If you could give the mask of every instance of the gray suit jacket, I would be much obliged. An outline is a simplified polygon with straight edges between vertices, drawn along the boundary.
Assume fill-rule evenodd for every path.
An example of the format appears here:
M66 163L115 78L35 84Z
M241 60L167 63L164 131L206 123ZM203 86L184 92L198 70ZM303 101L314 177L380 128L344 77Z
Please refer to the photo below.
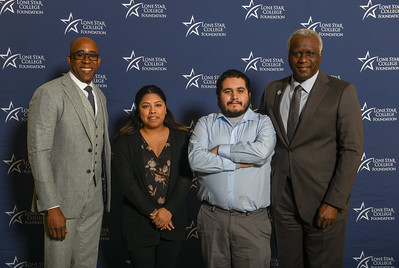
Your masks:
M336 219L342 219L348 216L348 201L363 151L363 129L360 106L357 97L356 90L354 85L319 72L318 76L312 89L307 102L302 112L296 132L290 145L280 114L280 103L285 89L290 80L291 76L277 81L272 82L267 85L260 104L259 112L266 114L271 118L278 137L275 153L272 162L272 207L276 207L279 203L288 176L291 178L297 207L302 218L308 223L312 223L320 205L324 202L340 209Z
M29 104L28 127L28 155L35 183L35 190L33 207L40 212L56 206L60 207L66 218L72 218L78 216L83 206L89 183L93 182L93 172L88 173L92 166L92 158L89 154L89 149L94 147L90 136L84 106L76 85L68 74L61 77L44 84L36 90ZM111 157L111 151L108 133L108 119L105 96L95 85L94 90L98 100L99 112L103 112L104 124L104 146L103 150L105 170L103 172L107 179L107 202L105 206L106 211L110 210L111 191L110 187Z

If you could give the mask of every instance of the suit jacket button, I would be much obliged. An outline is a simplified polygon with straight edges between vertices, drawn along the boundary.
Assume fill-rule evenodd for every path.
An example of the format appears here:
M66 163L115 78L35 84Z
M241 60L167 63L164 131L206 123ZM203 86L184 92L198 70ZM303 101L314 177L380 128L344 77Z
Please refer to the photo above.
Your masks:
M89 147L88 152L92 152L92 149L90 148Z
M87 173L90 173L91 171L92 170L87 170Z

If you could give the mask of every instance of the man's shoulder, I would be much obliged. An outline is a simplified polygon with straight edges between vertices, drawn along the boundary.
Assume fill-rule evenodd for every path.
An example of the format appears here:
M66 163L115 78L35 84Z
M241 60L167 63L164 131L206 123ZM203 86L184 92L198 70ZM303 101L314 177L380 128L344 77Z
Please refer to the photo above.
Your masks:
M344 87L348 85L353 84L349 82L333 76L329 75L326 74L320 71L320 73L318 79L326 80L329 83L333 84L334 86L339 85Z
M65 84L65 81L69 78L65 77L68 75L64 75L64 76L59 77L49 81L41 85L37 90L38 91L46 91L50 93L51 92L57 92L61 89L61 85Z
M275 85L284 84L288 82L291 77L291 75L280 79L269 82L266 87L269 87L271 85Z
M216 121L219 118L220 114L221 113L210 113L210 114L203 116L198 120L201 121L208 123Z

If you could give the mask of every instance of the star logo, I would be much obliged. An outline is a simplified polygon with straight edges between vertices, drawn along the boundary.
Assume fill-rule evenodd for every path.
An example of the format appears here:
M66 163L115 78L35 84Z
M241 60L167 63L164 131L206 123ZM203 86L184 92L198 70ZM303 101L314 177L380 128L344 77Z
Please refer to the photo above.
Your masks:
M308 22L306 23L300 23L303 27L311 30L316 31L316 27L320 25L321 22L314 22L314 24L312 18L310 15Z
M123 57L123 59L130 63L128 64L126 71L126 72L134 68L138 70L140 70L139 63L142 59L143 61L144 56L142 56L136 57L135 54L134 50L132 50L130 57Z
M363 64L360 70L360 72L361 72L366 69L374 70L373 64L376 59L378 59L378 56L372 57L371 58L370 54L368 50L364 58L359 58L357 59L363 63Z
M71 31L75 31L73 32L79 33L77 27L82 20L83 19L74 19L71 11L68 18L69 19L61 19L62 22L66 24L67 24L67 26L64 32L64 36L67 32L68 33Z
M362 115L362 120L367 119L365 120L371 121L371 113L375 111L375 107L371 108L367 108L367 104L366 101L361 109Z
M130 114L136 109L135 104L133 101L131 108L129 109L124 109L124 113L125 112L130 115Z
M13 154L10 160L4 160L2 161L10 166L11 167L9 167L7 175L15 171L15 172L22 173L20 165L23 164L25 160L24 159L18 160L15 159L15 155Z
M245 20L246 20L251 17L256 17L254 18L258 19L258 13L257 13L259 9L262 5L261 4L257 5L254 4L253 0L251 0L249 4L247 6L243 5L242 7L246 10L247 10L247 15L246 13Z
M252 69L256 71L258 71L257 64L260 61L261 57L256 57L256 59L253 55L253 52L251 51L248 58L241 58L246 64L247 62L246 68L245 66L244 72L244 74L247 70Z
M188 22L183 22L183 24L189 28L186 33L186 37L194 33L195 35L199 36L199 33L198 28L203 25L203 22L195 22L194 16L192 16L190 21Z
M12 12L10 13L15 13L13 7L13 6L15 2L15 0L7 0L9 1L4 0L0 0L0 4L1 3L3 4L1 9L0 10L0 15L6 12L7 11Z
M367 158L365 153L364 152L361 159L361 163L359 167L357 172L359 172L364 169L367 169L365 170L370 171L370 169L369 164L373 162L374 161L374 157L372 158Z
M9 226L11 226L11 224L18 223L23 224L22 217L24 215L26 211L18 211L18 210L15 204L13 211L9 212L4 212L11 217L11 218L9 222Z
M191 224L185 228L188 233L186 237L186 241L187 240L191 238L195 238L199 239L198 231L198 227L196 226L195 225L194 221L192 220Z
M122 4L122 5L128 9L127 13L126 14L125 19L126 19L132 15L136 15L134 16L139 17L138 9L143 6L143 3L140 3L134 4L134 0L130 0L130 1L131 2Z
M354 208L353 210L357 212L359 215L357 217L356 222L357 222L362 219L364 219L369 220L369 216L368 214L371 210L372 212L373 207L370 207L366 208L364 202L362 202L361 206L358 208Z
M27 267L27 263L26 261L22 262L19 263L18 259L15 255L14 261L11 263L4 263L9 267L14 268L18 268Z
M3 59L5 59L5 61L3 65L2 69L4 69L9 66L11 66L15 68L17 68L17 66L15 60L22 54L15 54L13 55L11 51L10 47L9 47L6 54L0 54L0 57Z
M359 257L354 257L352 258L358 262L357 268L369 268L368 263L373 257L374 256L371 256L365 257L365 255L363 251L362 251Z
M204 74L201 74L195 75L194 69L192 67L191 72L189 75L181 75L188 80L189 80L186 85L186 89L192 86L199 88L198 81L200 79L202 79L203 75Z
M368 5L360 5L360 6L365 12L362 19L363 21L366 18L372 16L370 17L376 18L375 12L380 6L380 4L373 5L371 0L369 0L367 4Z
M18 115L19 112L23 110L23 107L14 108L12 101L11 100L8 108L1 108L3 111L7 113L7 118L6 116L5 122L7 122L13 119L17 121L20 121Z

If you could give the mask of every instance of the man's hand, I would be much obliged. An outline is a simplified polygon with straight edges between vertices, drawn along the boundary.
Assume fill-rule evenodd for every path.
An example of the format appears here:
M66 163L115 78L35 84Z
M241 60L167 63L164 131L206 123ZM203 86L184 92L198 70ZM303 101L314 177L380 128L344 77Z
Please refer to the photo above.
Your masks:
M240 163L240 168L245 168L252 167L256 166L254 164L246 163Z
M322 229L330 227L335 219L338 211L336 208L325 203L323 203L320 207L318 211L317 219L316 223L317 227Z
M215 147L210 150L209 151L209 152L214 154L217 155L218 155L218 150L219 146L217 146Z
M157 228L158 228L162 230L166 229L171 230L175 228L171 220L172 216L172 214L165 208L161 208L156 210L150 214L150 218Z
M49 209L47 212L47 220L48 230L50 235L53 239L60 240L60 241L64 240L66 235L68 231L66 227L66 220L60 208L56 207L57 208Z

